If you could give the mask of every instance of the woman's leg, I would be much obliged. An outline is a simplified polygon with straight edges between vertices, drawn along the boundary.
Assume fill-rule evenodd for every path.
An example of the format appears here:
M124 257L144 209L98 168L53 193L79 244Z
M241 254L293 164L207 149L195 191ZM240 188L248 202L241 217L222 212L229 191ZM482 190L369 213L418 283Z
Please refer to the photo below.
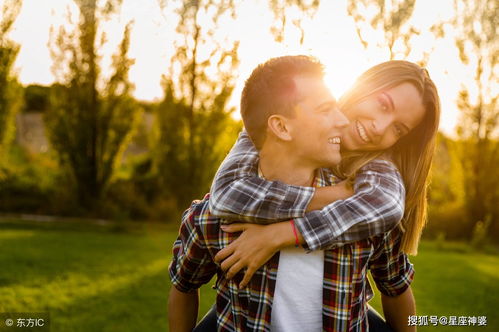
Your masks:
M216 304L214 304L211 308L196 326L193 330L193 332L215 332L217 331L216 314Z
M392 328L388 325L380 314L373 308L369 305L368 304L369 309L368 311L369 331L372 332L394 332Z

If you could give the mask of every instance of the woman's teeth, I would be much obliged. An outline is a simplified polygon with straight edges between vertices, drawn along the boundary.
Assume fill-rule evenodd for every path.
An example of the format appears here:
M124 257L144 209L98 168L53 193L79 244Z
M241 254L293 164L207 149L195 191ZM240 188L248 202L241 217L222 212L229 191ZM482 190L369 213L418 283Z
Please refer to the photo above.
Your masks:
M359 135L364 142L369 143L370 141L369 137L367 136L365 128L357 120L356 124L357 130L359 134Z

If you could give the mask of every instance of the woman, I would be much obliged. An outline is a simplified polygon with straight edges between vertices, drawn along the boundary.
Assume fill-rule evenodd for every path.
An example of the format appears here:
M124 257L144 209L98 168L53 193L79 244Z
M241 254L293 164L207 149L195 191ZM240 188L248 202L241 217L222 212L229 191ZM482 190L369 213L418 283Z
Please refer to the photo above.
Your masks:
M340 209L349 202L369 202L366 207L376 210L380 221L386 220L392 209L383 209L384 204L392 204L393 196L386 195L390 181L377 181L384 176L383 172L399 172L405 188L405 208L402 220L398 225L403 231L402 248L406 254L416 254L419 239L426 220L426 191L438 127L440 110L438 93L426 70L408 61L389 61L373 67L360 76L352 88L339 100L339 106L351 122L342 136L342 163L332 170L339 179L346 179L355 182L355 194L346 200L336 202L333 208L325 208L323 213L315 213L314 225L330 225L334 222L333 209ZM340 187L314 189L288 186L282 183L269 183L257 176L258 153L243 134L215 176L210 199L213 214L222 217L264 224L308 216L303 212L321 208L335 199L349 197L344 181ZM272 232L273 225L261 226L246 224L231 224L224 229L229 232L244 231L239 238L218 254L216 258L230 278L244 268L248 268L242 282L242 286L249 281L253 272L262 265L276 252L283 248L261 239L291 235ZM295 230L296 242L300 242L310 249L328 248L346 242L363 239L389 231L394 225L390 223L374 222L360 218L349 228L333 227L320 227L322 234L306 235L306 226L298 225ZM365 185L370 185L377 190L359 193ZM233 204L241 200L241 196L252 199L244 204ZM356 226L364 231L356 231L346 236ZM367 168L370 176L362 176ZM299 207L291 206L290 202L296 203ZM246 150L244 155L240 154L242 150Z

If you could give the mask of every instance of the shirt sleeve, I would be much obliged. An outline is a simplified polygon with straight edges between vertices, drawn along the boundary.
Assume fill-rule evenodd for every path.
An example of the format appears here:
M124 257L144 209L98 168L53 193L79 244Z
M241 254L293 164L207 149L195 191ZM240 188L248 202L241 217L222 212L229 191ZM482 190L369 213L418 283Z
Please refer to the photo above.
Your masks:
M394 164L385 160L374 160L360 169L355 179L354 190L355 194L348 199L336 201L328 205L321 210L316 210L306 213L304 217L295 219L295 224L305 240L304 248L310 250L329 249L343 245L347 243L361 240L387 232L394 228L403 219L405 204L405 188L399 172Z
M258 176L258 167L259 155L248 134L244 130L216 173L211 189L210 210L213 215L220 218L266 224L304 216L307 207L315 191L313 187L304 187L288 185L278 181L266 181Z
M209 282L216 273L217 267L212 258L205 244L204 238L199 227L196 222L197 217L199 214L199 201L193 203L189 209L184 212L178 236L173 246L173 258L170 264L169 269L170 278L173 285L181 292L189 292L197 289L204 284Z
M373 279L381 293L388 296L396 296L401 294L409 287L413 280L414 276L414 267L410 262L407 255L400 249L402 233L398 227L392 231L387 233L382 239L377 247L373 256L370 261L370 268Z

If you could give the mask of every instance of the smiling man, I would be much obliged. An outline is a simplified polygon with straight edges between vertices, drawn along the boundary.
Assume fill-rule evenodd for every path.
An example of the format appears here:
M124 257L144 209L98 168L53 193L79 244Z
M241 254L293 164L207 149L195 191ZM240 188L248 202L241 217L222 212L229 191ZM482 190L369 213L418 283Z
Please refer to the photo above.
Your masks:
M331 184L331 175L319 169L340 163L340 132L349 122L338 108L336 102L323 82L323 66L312 58L304 56L288 56L272 59L257 67L246 82L241 99L241 114L247 131L260 153L259 169L262 177L299 186L307 186ZM170 269L172 285L169 302L169 318L171 331L189 331L194 327L197 316L198 296L197 289L212 278L220 269L214 261L215 255L237 237L221 230L223 220L213 217L209 211L209 194L201 201L195 202L184 214L178 238L174 246L174 257ZM251 284L243 290L238 288L238 279L228 280L222 273L218 273L217 288L217 303L218 329L222 331L258 330L268 330L270 325L286 318L286 308L297 307L296 303L286 303L278 290L274 293L279 259L276 257L256 273ZM306 322L312 330L322 330L322 292L324 252L320 251L306 257L304 252L291 252L281 260L279 269L283 270L300 263L310 272L300 292L306 305L298 306L299 310L295 315L294 320ZM273 300L282 302L278 307L283 310L273 312L271 321L272 304ZM288 225L284 232L293 230Z

